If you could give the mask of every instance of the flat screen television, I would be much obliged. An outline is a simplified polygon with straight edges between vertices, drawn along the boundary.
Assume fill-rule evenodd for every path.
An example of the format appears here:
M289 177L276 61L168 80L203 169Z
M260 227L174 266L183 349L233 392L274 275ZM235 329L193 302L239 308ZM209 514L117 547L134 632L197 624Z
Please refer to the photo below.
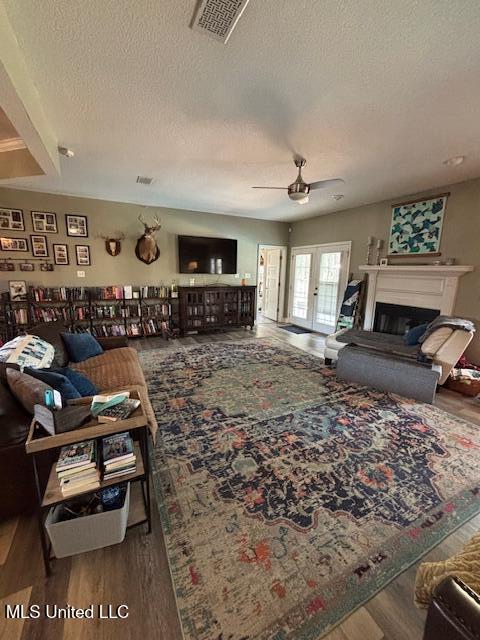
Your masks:
M237 240L222 238L201 237L189 236L178 236L179 269L179 273L198 274L235 274L237 271Z

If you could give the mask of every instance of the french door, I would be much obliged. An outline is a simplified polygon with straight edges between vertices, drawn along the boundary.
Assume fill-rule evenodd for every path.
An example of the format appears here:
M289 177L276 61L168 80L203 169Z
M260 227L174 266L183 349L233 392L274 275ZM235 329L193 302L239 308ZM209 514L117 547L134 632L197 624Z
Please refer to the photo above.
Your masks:
M350 257L350 242L306 247L297 247L292 249L291 266L291 303L290 316L293 323L322 333L329 334L334 332L338 315L348 280Z

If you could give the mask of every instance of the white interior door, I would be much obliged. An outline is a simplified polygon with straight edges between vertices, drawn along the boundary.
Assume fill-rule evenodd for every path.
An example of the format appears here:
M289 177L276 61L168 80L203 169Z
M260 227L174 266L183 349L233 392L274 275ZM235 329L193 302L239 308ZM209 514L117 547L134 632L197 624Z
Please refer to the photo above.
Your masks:
M292 299L290 316L293 323L306 328L312 328L313 316L313 288L312 290L315 249L310 249L292 248L291 281L291 293Z
M290 316L293 323L323 333L329 334L334 332L338 315L347 283L350 259L350 243L336 243L328 245L322 245L305 248L292 248L292 254L291 293L292 299Z
M278 317L279 303L279 290L280 280L281 258L281 249L268 249L265 253L265 268L264 305L263 314L266 318L277 321Z

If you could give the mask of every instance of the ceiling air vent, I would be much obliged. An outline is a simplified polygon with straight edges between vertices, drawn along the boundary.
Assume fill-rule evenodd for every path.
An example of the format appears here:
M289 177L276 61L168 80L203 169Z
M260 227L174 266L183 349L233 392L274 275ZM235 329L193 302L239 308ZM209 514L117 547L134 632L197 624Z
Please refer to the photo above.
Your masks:
M142 176L137 176L136 183L144 185L151 185L152 181L153 183L153 178Z
M198 6L194 18L192 25L192 29L201 32L225 43L227 42L232 32L249 1L250 0L199 0Z

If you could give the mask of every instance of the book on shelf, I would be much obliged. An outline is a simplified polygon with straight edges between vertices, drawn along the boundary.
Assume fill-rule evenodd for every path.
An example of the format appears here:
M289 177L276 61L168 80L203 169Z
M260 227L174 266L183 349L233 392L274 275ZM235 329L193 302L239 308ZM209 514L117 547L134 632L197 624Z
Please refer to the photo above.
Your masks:
M96 446L95 439L81 442L64 446L61 450L56 466L56 472L74 468L80 468L95 461L96 457Z
M99 412L114 406L120 403L131 396L129 391L121 391L115 394L107 395L100 395L100 394L93 396L91 405L90 409L93 415L97 416Z
M76 301L88 301L89 299L89 291L87 288L83 287L74 287L70 288L70 296L71 300Z
M84 484L88 484L93 481L99 481L99 474L97 469L94 467L89 469L67 476L59 478L61 487L67 487L80 486Z
M142 328L140 323L136 322L132 322L127 325L127 335L133 337L142 335Z
M103 409L97 415L98 422L104 423L113 422L127 419L140 405L140 400L136 399L124 399L123 401L113 406Z
M150 298L168 298L170 294L170 290L168 286L161 285L157 286L146 285L141 287L141 295L143 299Z
M102 439L102 444L104 479L119 477L129 474L135 471L136 467L136 457L134 453L133 440L128 432L118 433Z
M92 335L100 337L111 337L122 336L126 335L126 331L123 324L94 324L92 330Z
M95 439L73 444L62 447L56 467L56 471L62 493L66 497L82 492L93 490L100 486L100 481L99 472L97 468L97 448Z
M100 287L91 287L91 298L99 300L122 300L124 293L123 286L115 285L110 286Z
M57 475L59 480L70 477L85 473L91 470L95 470L96 466L96 460L86 464L79 468L78 467L70 468L61 471L57 471Z
M39 287L29 286L29 292L32 299L37 302L66 302L68 299L68 287Z
M133 442L128 430L127 432L117 433L102 439L102 452L104 465L115 463L121 460L125 460L134 457L133 448Z
M83 484L67 485L61 487L62 495L66 497L70 497L82 492L94 491L96 489L100 487L100 483L98 473L97 478L87 482Z

